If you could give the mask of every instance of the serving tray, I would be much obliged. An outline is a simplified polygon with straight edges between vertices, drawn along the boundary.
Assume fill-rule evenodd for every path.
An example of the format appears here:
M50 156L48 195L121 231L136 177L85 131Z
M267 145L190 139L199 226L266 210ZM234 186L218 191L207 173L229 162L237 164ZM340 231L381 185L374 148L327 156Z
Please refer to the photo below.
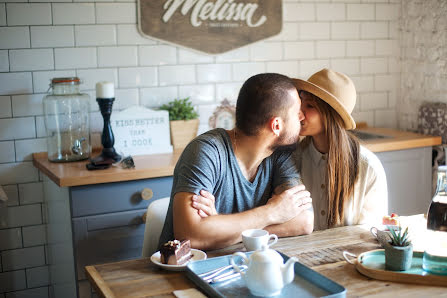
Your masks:
M428 285L437 286L447 286L447 276L430 274L422 269L423 252L414 251L413 254L412 265L410 269L406 271L395 271L385 270L385 257L383 248L366 252L359 255L356 262L354 263L357 270L362 274L369 277L380 280ZM350 260L349 263L353 264Z
M295 277L293 281L282 289L281 294L274 297L346 297L346 289L342 286L336 283L306 266L298 262L294 264L295 273ZM207 294L212 297L256 297L250 293L243 280L239 277L223 282L212 284L208 284L197 275L205 272L230 264L231 255L213 258L205 260L192 262L188 264L186 268L188 277L201 289ZM285 263L290 258L281 253Z

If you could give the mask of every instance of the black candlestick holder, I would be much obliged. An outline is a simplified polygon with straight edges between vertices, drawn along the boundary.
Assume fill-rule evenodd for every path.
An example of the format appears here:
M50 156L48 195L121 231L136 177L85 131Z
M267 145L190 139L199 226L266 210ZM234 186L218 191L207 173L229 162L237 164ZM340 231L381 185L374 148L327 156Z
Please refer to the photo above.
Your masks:
M101 140L103 147L102 151L100 155L94 158L90 159L91 163L86 166L89 170L106 168L112 164L121 160L121 155L119 155L113 147L115 142L113 133L110 122L110 115L111 117L113 103L115 98L97 98L97 100L104 122L103 130Z

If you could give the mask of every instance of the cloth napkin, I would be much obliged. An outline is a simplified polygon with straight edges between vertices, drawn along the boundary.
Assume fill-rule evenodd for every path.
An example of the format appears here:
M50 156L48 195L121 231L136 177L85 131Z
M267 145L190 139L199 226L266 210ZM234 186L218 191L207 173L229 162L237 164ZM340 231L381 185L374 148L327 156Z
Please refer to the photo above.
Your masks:
M181 298L206 298L206 296L196 289L194 288L189 288L191 289L179 290L173 291L173 293L176 297Z

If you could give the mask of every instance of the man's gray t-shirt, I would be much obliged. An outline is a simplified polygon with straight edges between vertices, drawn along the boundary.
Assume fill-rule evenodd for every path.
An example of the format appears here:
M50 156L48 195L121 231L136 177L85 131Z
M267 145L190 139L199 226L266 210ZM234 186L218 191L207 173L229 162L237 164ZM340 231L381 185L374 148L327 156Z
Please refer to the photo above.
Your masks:
M206 190L214 195L216 209L219 214L228 214L242 212L260 206L265 205L277 186L287 183L294 186L299 179L299 175L292 157L292 151L278 150L261 162L253 182L248 181L242 173L235 157L230 137L224 129L214 129L195 138L184 150L178 161L174 171L173 185L170 198L170 202L162 232L160 238L159 245L174 239L173 228L173 199L175 194L179 192L186 192L199 194L200 190Z

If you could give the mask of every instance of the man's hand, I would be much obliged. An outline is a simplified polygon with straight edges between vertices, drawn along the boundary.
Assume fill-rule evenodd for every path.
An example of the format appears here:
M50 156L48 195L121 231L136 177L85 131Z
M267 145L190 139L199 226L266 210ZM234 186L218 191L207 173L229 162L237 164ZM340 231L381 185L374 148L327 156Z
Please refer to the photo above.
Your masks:
M279 194L273 195L271 199L270 198L266 205L272 205L274 206L272 214L269 215L273 217L273 221L279 224L284 223L292 219L303 211L308 209L312 207L312 200L309 192L305 190L305 186L301 184L283 191Z
M215 207L215 198L212 194L207 191L203 190L200 190L200 195L194 195L192 198L192 207L196 209L197 210L199 215L203 218L214 215L218 214Z

